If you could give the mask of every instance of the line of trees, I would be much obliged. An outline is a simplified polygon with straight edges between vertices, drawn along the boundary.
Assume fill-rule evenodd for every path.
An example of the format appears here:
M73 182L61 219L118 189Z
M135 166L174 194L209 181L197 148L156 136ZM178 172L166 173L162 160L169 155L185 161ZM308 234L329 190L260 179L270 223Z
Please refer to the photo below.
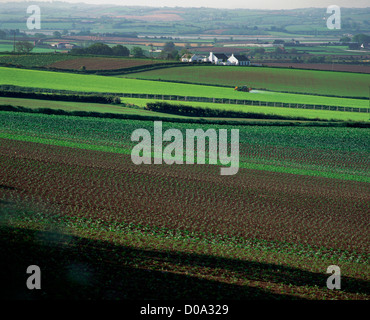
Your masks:
M10 91L0 91L0 97L9 97L31 99L49 100L58 101L64 101L83 102L90 103L111 104L121 104L121 100L119 96L108 95L86 94L83 95L79 94L48 94L32 92Z
M151 103L147 103L145 109L156 112L172 114L194 117L203 117L226 118L242 118L265 119L290 120L308 120L303 117L296 117L286 116L271 114L257 113L225 110L208 108L196 107L184 105L171 104L166 102L155 102ZM311 120L315 121L316 119Z
M74 48L69 52L72 54L82 55L83 54L101 55L110 56L118 56L127 57L131 55L137 58L145 57L144 50L140 47L134 47L130 50L126 47L119 44L112 47L106 44L102 43L96 43L91 45L86 48Z
M111 47L106 44L102 43L95 43L86 48L73 48L71 51L72 54L91 54L98 55L119 56L128 56L130 55L130 51L128 48L121 45L118 45Z

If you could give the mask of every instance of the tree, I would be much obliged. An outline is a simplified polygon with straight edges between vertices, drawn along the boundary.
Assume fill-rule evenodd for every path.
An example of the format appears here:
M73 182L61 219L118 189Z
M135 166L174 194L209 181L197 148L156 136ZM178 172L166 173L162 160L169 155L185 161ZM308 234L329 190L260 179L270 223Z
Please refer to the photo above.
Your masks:
M258 48L256 48L251 51L252 56L253 55L258 54L263 54L265 53L265 49L262 47Z
M143 51L141 47L133 47L131 51L132 55L137 58L141 57L145 56L144 55Z
M47 37L45 34L41 33L36 33L35 32L34 37L41 39L43 39Z
M58 31L54 31L53 34L53 35L55 38L59 38L63 35Z
M113 52L112 48L107 45L103 43L95 43L87 48L86 51L88 54L105 55L112 55L113 53Z
M0 39L5 39L6 37L6 32L2 30L0 30Z
M281 54L285 53L285 49L282 47L276 47L275 50L276 55L277 54Z
M16 52L24 53L28 53L31 52L34 47L34 46L31 42L25 41L19 41L15 44L15 48Z
M163 52L169 53L174 51L175 49L175 44L171 41L172 42L168 42L164 45L163 50Z
M358 34L353 37L353 41L359 43L357 44L370 43L370 36L363 34Z
M348 43L346 42L351 42L351 38L347 36L345 36L341 38L340 41L341 42Z
M129 56L130 52L128 48L121 45L117 45L112 47L112 51L113 55L120 56Z

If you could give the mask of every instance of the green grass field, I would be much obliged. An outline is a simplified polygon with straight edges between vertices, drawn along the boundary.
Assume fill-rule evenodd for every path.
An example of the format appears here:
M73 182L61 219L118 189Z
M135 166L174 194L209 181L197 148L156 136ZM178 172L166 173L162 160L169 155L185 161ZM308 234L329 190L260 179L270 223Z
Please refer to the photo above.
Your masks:
M32 50L32 53L51 53L55 51L59 52L60 50L51 49L47 48L39 48L37 47ZM0 52L13 52L13 44L0 44Z
M369 97L369 91L370 75L344 72L335 72L325 71L288 69L278 68L256 67L218 66L195 66L193 67L182 67L172 68L142 72L126 75L123 77L153 80L178 81L182 81L195 83L212 84L235 86L247 85L253 88L262 88L270 90L316 94L341 96L350 97Z
M126 107L122 105L116 105L93 103L78 102L60 101L44 100L32 99L10 98L0 97L0 105L5 105L18 106L35 109L42 108L58 109L68 111L77 111L96 112L105 113L128 114L137 114L149 116L162 116L155 112L150 111L141 109L137 109Z
M85 75L29 70L16 69L12 68L0 68L0 84L53 89L92 92L136 93L166 95L174 95L217 98L265 101L308 104L326 105L363 108L367 108L369 104L368 100L337 98L295 94L263 92L251 93L238 92L231 88L172 83L145 80L127 79L90 75Z
M170 101L166 101L175 104L188 105L190 106L208 108L232 111L238 111L258 113L282 115L292 117L304 117L310 119L325 119L332 120L355 121L370 121L370 115L365 113L334 111L327 111L303 109L284 108L276 107L252 106L245 105L225 104L198 102ZM137 105L143 107L149 102L153 102L153 99L121 98L122 102Z
M189 118L193 117L187 117L144 110L146 104L157 100L148 99L126 98L121 98L122 103L129 105L138 106L134 108L121 105L112 105L93 103L88 103L61 101L31 99L15 98L0 97L0 105L5 105L18 106L35 109L40 108L60 109L67 111L80 111L137 115L161 117ZM193 102L171 101L172 104L178 104L206 108L212 108L222 110L248 112L266 114L273 114L291 117L303 117L309 119L338 120L347 121L369 121L369 116L365 113L333 111L310 110L272 107L265 107L242 105ZM236 119L231 119L235 121Z

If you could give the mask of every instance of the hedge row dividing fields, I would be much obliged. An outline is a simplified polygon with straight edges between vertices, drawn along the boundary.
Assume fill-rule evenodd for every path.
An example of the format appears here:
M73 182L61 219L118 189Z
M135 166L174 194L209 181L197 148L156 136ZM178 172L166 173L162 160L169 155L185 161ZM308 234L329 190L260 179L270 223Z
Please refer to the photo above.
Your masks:
M214 98L190 96L169 95L159 94L134 93L92 92L85 92L65 90L61 90L44 88L22 87L10 85L0 85L0 96L7 96L11 93L41 93L50 94L81 95L92 94L108 96L119 96L125 98L153 99L158 100L180 101L199 102L204 102L222 104L229 104L244 105L264 107L294 108L301 109L309 109L318 110L335 111L352 112L369 113L370 108L353 107L333 106L326 105L306 104L292 103L276 102L256 100L248 100L224 98Z
M10 68L0 68L0 85L11 85L23 87L29 87L31 83L33 87L41 89L45 88L57 90L65 90L87 92L113 92L120 95L122 92L138 94L167 95L175 96L175 95L213 98L240 99L244 99L257 100L263 102L268 102L293 103L334 106L361 108L368 108L368 99L355 99L328 97L299 94L294 94L271 92L252 92L248 93L235 91L234 89L230 88L211 86L174 83L168 83L157 81L129 79L94 75L86 75L58 72L41 71Z

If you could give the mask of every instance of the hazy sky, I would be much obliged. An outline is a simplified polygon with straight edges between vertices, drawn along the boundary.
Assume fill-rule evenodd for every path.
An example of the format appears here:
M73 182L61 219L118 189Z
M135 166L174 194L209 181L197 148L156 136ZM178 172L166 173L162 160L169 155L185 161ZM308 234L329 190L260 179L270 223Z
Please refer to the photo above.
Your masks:
M147 6L160 7L164 6L171 7L202 7L227 8L268 9L291 9L296 8L319 7L324 8L330 5L337 5L341 7L370 7L370 0L130 0L80 0L64 0L64 2L79 3L83 2L93 4L111 4L133 6L133 5L142 6ZM19 2L24 0L17 0L13 1L5 0L0 0L0 2ZM53 2L50 0L37 0L40 1Z

